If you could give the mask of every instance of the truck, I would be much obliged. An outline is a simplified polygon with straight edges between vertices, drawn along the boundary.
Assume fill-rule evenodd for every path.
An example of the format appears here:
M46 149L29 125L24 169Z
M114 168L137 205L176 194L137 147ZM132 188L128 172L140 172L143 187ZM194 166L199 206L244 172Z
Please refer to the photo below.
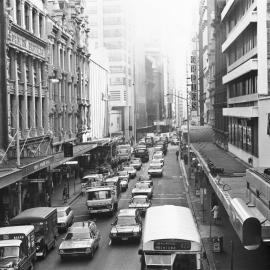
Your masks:
M56 208L50 207L37 207L31 208L25 210L10 220L10 224L15 226L20 225L33 225L35 230L35 240L36 252L37 250L36 256L40 257L45 258L49 250L54 248L56 243L56 238L58 234L57 223L57 212Z
M87 188L86 191L86 205L88 209L89 215L95 214L98 213L108 213L112 215L117 211L118 207L118 198L116 190L115 192L115 187L113 187L109 185L105 185L103 186Z
M9 270L17 269L20 270L32 270L36 259L35 237L34 232L34 225L28 225L26 226L12 226L4 227L0 228L0 269Z

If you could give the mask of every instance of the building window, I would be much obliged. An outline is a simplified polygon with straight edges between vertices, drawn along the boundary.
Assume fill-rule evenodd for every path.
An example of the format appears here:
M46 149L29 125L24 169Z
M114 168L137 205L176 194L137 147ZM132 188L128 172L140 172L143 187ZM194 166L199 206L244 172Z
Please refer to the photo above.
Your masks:
M21 6L20 8L21 3L20 5L21 1L20 0L16 0L16 20L18 25L21 25Z

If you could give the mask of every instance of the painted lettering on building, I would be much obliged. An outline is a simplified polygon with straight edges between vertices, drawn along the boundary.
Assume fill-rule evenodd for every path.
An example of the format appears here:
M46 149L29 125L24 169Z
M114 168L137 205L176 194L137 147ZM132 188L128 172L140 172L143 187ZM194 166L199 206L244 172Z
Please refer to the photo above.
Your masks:
M32 53L42 57L45 58L45 50L42 46L38 45L33 42L28 40L25 38L14 32L10 31L10 42L18 47L19 47Z

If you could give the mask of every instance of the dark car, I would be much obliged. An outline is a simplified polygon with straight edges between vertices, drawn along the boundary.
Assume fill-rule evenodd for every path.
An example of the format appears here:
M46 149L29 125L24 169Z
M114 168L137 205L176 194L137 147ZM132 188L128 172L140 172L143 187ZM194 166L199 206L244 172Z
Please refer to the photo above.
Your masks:
M148 162L149 160L149 153L147 149L145 148L136 147L134 150L134 156L137 158L141 158L142 162Z
M156 145L157 146L163 147L162 148L163 154L166 155L167 153L167 145L165 141L158 141Z

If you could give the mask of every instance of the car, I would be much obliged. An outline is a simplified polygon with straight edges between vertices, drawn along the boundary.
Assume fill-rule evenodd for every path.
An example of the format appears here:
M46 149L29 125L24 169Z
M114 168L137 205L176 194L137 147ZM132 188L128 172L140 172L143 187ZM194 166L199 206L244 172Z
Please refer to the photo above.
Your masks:
M165 156L167 152L167 143L164 141L161 140L157 142L156 146L157 146L161 147L164 154Z
M149 168L148 169L148 174L150 174L152 176L161 176L162 178L163 174L163 166L160 164L150 164Z
M97 249L99 245L100 239L100 233L94 221L85 221L81 222L76 222L69 228L65 237L59 247L59 254L62 260L67 257L76 256L89 256L89 258L93 258L94 254Z
M94 173L96 174L88 174L84 176L81 180L81 190L84 194L86 190L86 189L90 187L98 186L104 179L103 175L102 174L98 174Z
M163 159L152 159L150 163L150 166L156 164L160 164L163 168L164 164L165 163L161 160Z
M138 145L142 145L146 147L146 143L144 139L143 139L139 141L138 144Z
M123 170L119 171L117 172L119 173L117 173L120 180L121 182L121 179L127 179L129 182L130 176L131 175L127 172L129 171Z
M142 183L138 182L134 185L136 186L132 189L132 197L138 195L146 195L149 197L147 198L152 198L153 194L153 186L149 186L151 185L147 183Z
M149 208L151 205L151 201L148 197L147 195L139 195L132 197L129 203L129 208L134 208L139 210L142 215L145 215L147 208Z
M128 187L128 179L126 178L122 178L120 181L120 185L121 191L126 191Z
M68 227L72 225L74 218L74 213L70 206L64 206L60 207L56 207L57 213L57 227L59 232L62 231L67 231Z
M159 151L162 151L163 154L163 147L159 145L156 145L154 148L153 154L154 153L155 153Z
M177 137L173 137L171 140L171 145L179 145L180 142L178 138Z
M142 166L142 163L140 158L133 158L130 163L129 165L133 167L137 170L140 170Z
M155 153L152 158L152 160L156 160L154 159L161 160L163 163L164 166L164 157L163 153Z
M139 177L139 178L137 182L144 183L146 183L150 185L151 186L153 186L153 180L152 180L150 175L147 176L149 177Z
M115 221L111 224L112 226L109 236L111 240L111 244L115 243L115 241L120 240L126 241L129 240L136 240L140 241L142 234L142 223L140 214L139 210L135 209L121 209L118 214Z
M125 166L124 165L123 170L128 172L130 176L130 178L135 178L137 173L136 169L132 166Z
M141 161L144 162L148 162L149 160L149 153L147 149L148 148L142 148L138 147L140 148L136 148L134 154L135 157L137 158L141 158Z

